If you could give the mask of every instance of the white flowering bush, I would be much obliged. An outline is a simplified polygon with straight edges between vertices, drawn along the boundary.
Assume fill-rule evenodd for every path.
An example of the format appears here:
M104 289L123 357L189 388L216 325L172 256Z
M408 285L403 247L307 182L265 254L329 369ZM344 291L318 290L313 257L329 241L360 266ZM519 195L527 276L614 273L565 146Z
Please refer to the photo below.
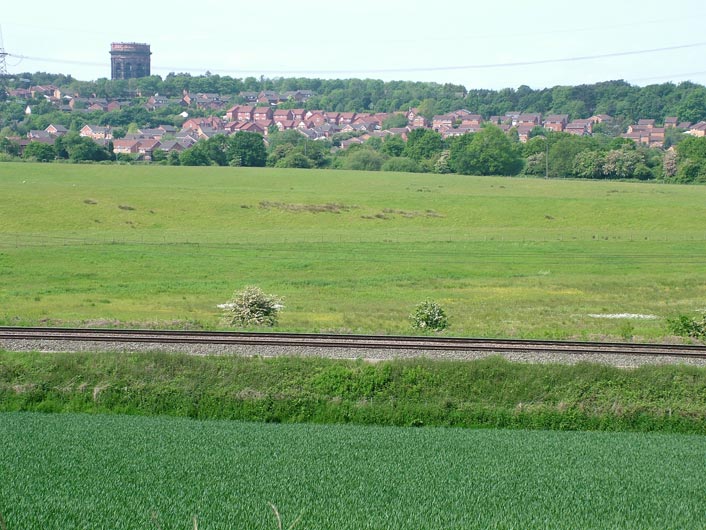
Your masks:
M223 321L225 325L237 327L268 326L274 326L277 322L279 312L283 309L282 301L278 296L266 294L257 286L248 286L239 291L235 291L231 300L218 306L223 310Z
M448 327L448 319L442 307L437 303L430 300L425 300L416 306L410 317L412 324L412 328L421 330L438 331L442 331Z

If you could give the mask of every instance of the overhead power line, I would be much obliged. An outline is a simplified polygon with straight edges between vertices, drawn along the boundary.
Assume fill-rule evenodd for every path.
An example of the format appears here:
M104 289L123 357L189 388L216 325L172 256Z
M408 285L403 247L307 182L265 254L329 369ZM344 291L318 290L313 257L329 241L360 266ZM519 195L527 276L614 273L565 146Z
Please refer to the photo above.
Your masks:
M376 74L391 73L472 70L515 67L576 62L621 57L643 55L706 46L706 41L655 48L559 58L495 63L486 63L457 65L390 68L371 69L329 70L304 70L290 69L268 70L258 70L234 68L230 69L215 69L209 68L180 66L176 67L158 66L153 66L152 70L180 72L181 71L209 71L213 73L252 73L266 75L297 74L339 75L344 74ZM107 63L100 63L27 56L9 53L5 55L24 60L105 67Z

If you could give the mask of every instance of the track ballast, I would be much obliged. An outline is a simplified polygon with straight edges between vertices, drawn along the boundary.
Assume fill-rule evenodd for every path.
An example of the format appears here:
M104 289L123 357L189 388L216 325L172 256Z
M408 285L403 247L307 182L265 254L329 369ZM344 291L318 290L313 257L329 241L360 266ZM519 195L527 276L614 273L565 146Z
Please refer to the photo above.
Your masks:
M175 351L198 354L231 354L267 356L292 355L379 360L397 358L423 357L445 359L471 359L496 354L515 360L530 362L570 362L592 361L625 366L674 362L685 362L691 364L706 364L706 346L689 345L498 339L458 338L426 336L399 336L240 332L175 331L158 330L24 327L0 327L0 349L25 351L133 351L137 350L162 351Z

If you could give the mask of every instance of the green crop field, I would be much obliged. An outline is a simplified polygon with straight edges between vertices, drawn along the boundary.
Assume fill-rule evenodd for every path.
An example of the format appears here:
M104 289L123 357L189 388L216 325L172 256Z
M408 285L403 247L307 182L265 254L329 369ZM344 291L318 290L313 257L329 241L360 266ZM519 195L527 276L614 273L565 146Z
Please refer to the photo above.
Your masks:
M128 325L219 328L219 305L236 290L252 283L286 299L279 330L408 333L407 317L416 303L430 297L446 307L453 335L566 338L632 338L651 340L665 336L665 317L704 309L706 294L706 188L638 183L558 181L460 176L276 169L164 167L2 163L0 167L0 322L5 324ZM641 317L608 318L622 313Z
M8 528L193 528L194 515L200 528L277 529L276 519L268 503L276 505L286 528L300 517L295 528L324 529L558 528L701 529L706 516L702 489L706 475L706 440L703 436L612 433L397 428L262 424L139 417L65 414L5 413L0 415L0 511Z

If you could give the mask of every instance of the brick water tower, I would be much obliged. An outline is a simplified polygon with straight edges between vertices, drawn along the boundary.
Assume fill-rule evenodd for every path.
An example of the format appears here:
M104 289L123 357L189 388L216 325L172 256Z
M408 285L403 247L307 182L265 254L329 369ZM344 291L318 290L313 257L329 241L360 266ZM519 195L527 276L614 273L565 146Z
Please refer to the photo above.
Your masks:
M111 79L116 80L121 80L144 77L150 76L150 59L151 53L149 44L135 43L112 43L110 52L111 58Z

